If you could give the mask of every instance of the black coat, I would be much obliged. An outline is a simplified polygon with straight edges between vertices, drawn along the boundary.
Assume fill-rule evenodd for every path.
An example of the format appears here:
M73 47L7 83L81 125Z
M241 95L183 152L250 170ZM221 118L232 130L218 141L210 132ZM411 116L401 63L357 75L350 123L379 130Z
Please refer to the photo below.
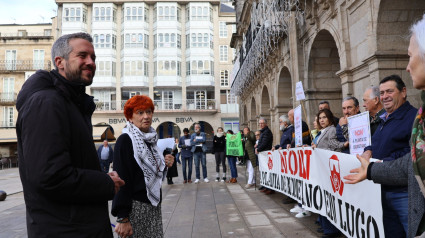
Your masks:
M114 184L111 178L100 170L99 162L92 136L91 116L94 110L93 98L84 93L86 87L72 84L56 72L38 71L25 82L18 96L17 107L19 114L16 127L18 142L19 169L25 199L28 237L113 237L108 212L108 201L114 197Z
M213 141L213 152L226 152L226 136L224 135L220 137L217 137L215 134Z
M270 150L272 149L273 141L273 135L270 129L266 126L266 127L259 131L261 131L261 132L258 145L257 146L257 151L260 152Z

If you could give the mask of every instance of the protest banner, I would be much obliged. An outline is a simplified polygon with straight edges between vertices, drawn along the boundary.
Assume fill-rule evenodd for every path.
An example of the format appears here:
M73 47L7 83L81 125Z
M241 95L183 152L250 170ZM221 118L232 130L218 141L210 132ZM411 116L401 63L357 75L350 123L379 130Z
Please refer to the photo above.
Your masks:
M350 154L354 155L363 153L365 147L371 145L370 121L369 112L365 112L349 117L348 118L349 143L350 149Z
M237 134L233 134L233 135L229 133L226 134L226 155L235 156L242 156L244 155L241 137L241 133L239 131Z
M331 151L319 149L312 150L310 147L280 150L261 152L259 156L260 184L264 186L282 193L296 200L303 205L306 210L323 215L345 235L348 237L384 237L382 217L381 196L381 192L380 185L374 183L368 180L353 185L344 183L343 176L348 175L351 169L359 167L360 163L355 156Z
M301 105L294 109L294 115L295 139L295 144L296 146L300 146L303 144L302 137L302 120Z
M295 89L296 99L297 101L304 100L305 100L305 94L303 88L302 82L301 81L296 83L296 91Z

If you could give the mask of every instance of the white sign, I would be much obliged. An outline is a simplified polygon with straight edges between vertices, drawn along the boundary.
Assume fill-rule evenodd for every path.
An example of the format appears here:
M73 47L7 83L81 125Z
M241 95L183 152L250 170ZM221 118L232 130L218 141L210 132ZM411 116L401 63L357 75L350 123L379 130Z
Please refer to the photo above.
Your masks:
M302 100L306 99L305 98L305 96L302 83L301 81L296 83L296 91L295 89L296 99L297 101Z
M295 139L295 146L301 146L303 145L302 136L302 120L301 105L294 109L294 115Z
M174 149L175 143L175 139L173 138L167 138L165 139L158 139L157 144L157 145L159 149L159 153L162 154L166 148L169 148Z
M349 143L350 149L350 154L354 155L363 153L365 147L371 145L370 121L369 112L365 112L349 117L348 118Z
M259 156L260 184L264 186L282 193L296 200L303 205L306 210L320 214L324 216L347 237L384 237L383 224L382 220L381 193L380 185L368 180L353 185L344 183L342 179L344 176L348 175L350 170L360 166L360 162L352 155L319 149L312 150L311 147L306 147L287 150L280 150L261 152Z

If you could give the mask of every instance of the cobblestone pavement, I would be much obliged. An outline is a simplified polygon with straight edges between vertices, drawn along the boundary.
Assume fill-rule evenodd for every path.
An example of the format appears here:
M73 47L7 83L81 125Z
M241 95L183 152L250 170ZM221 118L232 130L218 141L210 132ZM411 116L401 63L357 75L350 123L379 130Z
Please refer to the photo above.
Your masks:
M195 238L238 237L272 238L281 237L317 237L321 236L316 231L317 227L314 223L316 215L299 219L295 218L289 211L295 204L287 205L280 203L285 196L278 193L266 195L253 188L245 189L246 179L245 166L237 166L239 175L237 184L214 182L215 172L215 161L212 155L207 155L207 163L209 183L202 182L198 184L183 184L181 166L178 164L179 177L174 179L174 185L163 184L163 197L162 212L165 238L186 238L191 237ZM0 203L0 238L27 237L25 219L25 205L23 199L22 189L17 168L0 170L0 190L6 191L9 195L6 200ZM195 178L195 169L193 168L192 178ZM111 221L115 224L115 218L111 216Z

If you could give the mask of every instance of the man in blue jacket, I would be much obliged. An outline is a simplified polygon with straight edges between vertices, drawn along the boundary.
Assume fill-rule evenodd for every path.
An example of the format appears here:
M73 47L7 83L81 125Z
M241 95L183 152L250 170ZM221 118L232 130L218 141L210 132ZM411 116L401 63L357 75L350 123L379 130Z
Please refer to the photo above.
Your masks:
M200 177L200 163L201 161L203 174L204 182L208 183L209 181L207 177L206 158L206 153L207 149L206 142L206 137L204 132L201 132L200 124L196 123L194 126L195 131L196 132L191 135L191 144L192 148L191 151L192 151L195 163L195 167L196 177L195 183L199 183Z
M181 148L181 153L182 169L184 181L183 183L192 183L191 177L192 175L192 169L193 155L191 149L192 149L191 142L191 135L190 137L188 128L184 128L183 130L184 136L180 137L178 147ZM188 172L186 175L186 165L188 168Z
M107 140L104 140L103 145L98 148L97 152L102 171L106 173L110 172L109 171L110 164L112 163L113 159L113 150L111 146L109 145Z
M386 112L380 116L382 120L380 124L372 137L372 145L365 148L363 155L366 158L374 158L382 160L385 162L397 159L410 152L410 147L409 145L412 127L417 111L406 99L407 97L406 87L401 78L397 75L391 75L380 81L380 98ZM407 186L401 186L381 185L382 198L383 218L385 237L406 237L408 226L408 190Z

